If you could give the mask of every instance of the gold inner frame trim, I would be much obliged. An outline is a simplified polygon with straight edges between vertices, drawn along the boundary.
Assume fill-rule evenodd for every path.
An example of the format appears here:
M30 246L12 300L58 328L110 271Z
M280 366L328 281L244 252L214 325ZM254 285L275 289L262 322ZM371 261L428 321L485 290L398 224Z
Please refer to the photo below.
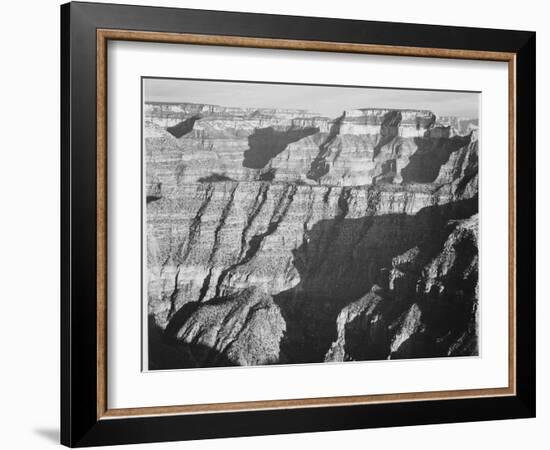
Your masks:
M169 33L107 29L97 29L97 36L97 241L97 419L113 419L125 417L207 413L340 406L365 404L507 396L516 395L516 212L516 168L515 164L516 150L515 134L516 124L516 53L452 49L396 46L318 41L308 41L230 36ZM509 318L508 387L498 388L347 396L202 404L109 409L107 403L107 203L107 46L109 40L167 43L313 51L372 54L399 56L483 60L507 62L509 77L509 227Z

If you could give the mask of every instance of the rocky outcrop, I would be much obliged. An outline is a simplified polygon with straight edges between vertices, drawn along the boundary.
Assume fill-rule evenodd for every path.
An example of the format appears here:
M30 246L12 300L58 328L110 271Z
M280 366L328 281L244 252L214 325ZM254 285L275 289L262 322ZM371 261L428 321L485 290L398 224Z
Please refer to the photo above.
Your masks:
M341 134L361 134L380 135L383 137L398 137L409 138L420 137L434 125L436 117L431 111L410 110L374 109L361 109L345 111L341 129Z
M182 199L163 198L148 204L148 232L149 302L151 311L161 325L165 324L169 314L187 302L223 295L251 286L262 286L273 294L292 288L301 278L298 268L299 258L315 259L316 279L310 282L320 291L330 288L332 282L340 283L356 276L365 277L356 270L365 270L358 264L373 264L394 245L403 250L402 236L407 238L407 245L440 225L439 212L417 214L432 205L455 204L455 195L449 190L411 186L406 190L388 186L383 189L373 186L349 188L248 182L190 184ZM337 257L342 260L342 269L350 264L353 268L344 276L323 267L327 266L326 257L334 261ZM359 250L354 246L361 243L367 247L365 261L348 259L349 254ZM461 216L476 212L477 202L473 198ZM440 213L446 216L454 212L450 209ZM414 226L405 233L401 228Z
M145 133L148 174L155 174L151 183L160 183L165 193L177 191L180 186L216 177L238 181L273 181L342 186L350 186L384 182L399 183L403 181L402 169L406 167L413 155L446 146L448 151L438 153L433 170L437 176L437 164L444 164L451 153L468 144L468 134L460 134L449 126L435 126L435 115L427 111L370 109L344 111L340 117L332 119L298 110L260 110L225 108L208 105L162 105L151 103L145 105ZM416 180L410 171L408 182L427 182L423 179Z
M477 354L477 303L478 285L477 214L467 219L449 222L439 236L432 236L431 241L422 243L393 258L391 266L382 272L384 288L375 284L368 294L342 309L337 318L337 336L326 356L325 361L413 358L467 355Z
M209 105L146 103L144 127L147 194L147 293L150 324L150 363L152 368L198 367L213 365L243 365L418 357L429 355L461 355L477 353L477 233L478 152L477 129L464 134L441 123L430 111L360 109L346 112L334 120L304 111L228 108ZM447 321L447 313L461 320Z
M272 297L258 289L250 288L229 296L203 303L189 303L175 314L167 327L167 332L176 342L196 346L192 354L197 366L217 365L218 361L228 361L234 365L262 365L280 362L281 358L279 344L285 330L285 323L281 315L279 307L274 303Z
M469 134L472 130L477 130L479 125L479 120L477 119L461 117L451 116L441 116L437 118L437 124L441 126L446 126L450 128L454 134L466 135Z

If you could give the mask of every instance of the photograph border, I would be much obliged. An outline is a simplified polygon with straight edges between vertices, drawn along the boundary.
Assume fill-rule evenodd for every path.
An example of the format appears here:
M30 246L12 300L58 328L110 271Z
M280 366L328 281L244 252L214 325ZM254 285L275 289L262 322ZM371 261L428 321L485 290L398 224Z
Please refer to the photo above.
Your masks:
M70 3L61 7L61 138L62 146L61 169L61 253L62 257L61 364L61 440L64 445L81 446L330 430L527 417L535 416L535 312L534 295L535 133L535 33L529 32L317 18L86 3ZM107 408L106 362L107 204L106 174L107 168L106 60L108 40L229 46L501 61L508 62L509 87L509 384L507 388L378 395L201 405L115 409ZM516 292L521 292L521 300L516 305Z

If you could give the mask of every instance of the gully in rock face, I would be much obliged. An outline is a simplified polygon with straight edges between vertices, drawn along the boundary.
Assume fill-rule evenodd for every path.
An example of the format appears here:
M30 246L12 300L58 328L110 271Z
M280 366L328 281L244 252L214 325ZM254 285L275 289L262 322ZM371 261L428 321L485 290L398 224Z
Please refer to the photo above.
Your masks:
M479 291L478 284L478 137L479 93L461 92L262 84L262 96L252 95L246 89L255 83L144 78L143 161L145 168L144 248L145 308L148 319L144 342L145 370L152 370L226 366L334 362L416 358L478 356Z

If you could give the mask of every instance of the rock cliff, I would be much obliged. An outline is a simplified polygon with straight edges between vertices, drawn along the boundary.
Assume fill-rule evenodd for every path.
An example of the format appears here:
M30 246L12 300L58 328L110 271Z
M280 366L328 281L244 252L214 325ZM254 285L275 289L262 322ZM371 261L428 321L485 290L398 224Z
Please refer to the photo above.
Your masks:
M199 367L217 365L242 365L470 355L477 355L477 269L478 145L476 124L448 118L438 119L431 111L367 109L345 111L335 119L300 110L244 109L207 105L146 103L144 109L144 155L146 170L147 295L149 314L149 358L151 368Z

